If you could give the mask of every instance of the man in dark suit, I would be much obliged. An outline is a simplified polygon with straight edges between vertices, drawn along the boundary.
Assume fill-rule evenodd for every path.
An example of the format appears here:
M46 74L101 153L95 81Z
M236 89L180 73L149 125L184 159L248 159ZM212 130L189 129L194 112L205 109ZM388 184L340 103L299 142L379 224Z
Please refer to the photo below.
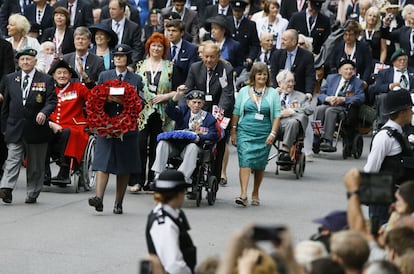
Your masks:
M207 6L205 11L205 15L204 19L206 20L210 18L214 17L220 14L226 16L232 16L232 13L230 4L230 0L219 0L218 3L218 4ZM201 22L201 25L204 25L204 22Z
M40 33L39 31L40 37L39 39L40 41L44 30L48 28L53 27L53 12L54 8L47 4L46 0L39 0L34 3L29 5L25 8L24 15L31 23L31 24L36 23L40 25Z
M261 37L260 38L260 49L254 59L254 63L259 62L267 63L266 64L270 69L271 65L271 57L273 53L276 49L273 45L273 35L270 33L262 33Z
M17 53L16 56L21 71L9 74L5 79L5 91L4 100L1 113L1 130L5 136L5 141L8 146L8 157L6 161L4 173L1 183L0 196L5 203L12 203L12 192L17 182L18 176L24 155L26 154L27 162L27 197L24 203L36 203L42 188L44 179L46 153L51 131L47 122L47 117L52 113L55 108L57 101L56 93L54 91L53 81L51 77L35 70L37 52L34 49L28 48Z
M296 29L300 33L306 36L313 38L313 53L319 54L322 45L331 33L331 26L329 18L320 12L322 5L325 0L308 0L308 5L307 9L297 13L293 15L289 22L288 29Z
M282 69L286 69L293 72L297 80L295 84L295 90L303 92L307 94L310 99L314 89L316 78L315 79L314 59L312 53L302 48L298 47L298 32L292 29L288 29L282 35L282 49L275 51L271 58L271 78L274 87L277 87L277 82L275 81L277 73Z
M193 44L183 39L185 29L184 24L180 19L172 19L167 24L167 37L170 42L170 48L168 54L168 60L172 61L175 65L174 69L178 69L180 71L176 75L180 78L175 81L180 85L184 83L187 77L190 67L194 62L199 61L199 57L197 47Z
M241 54L243 55L243 60L250 66L252 65L255 58L259 52L260 44L257 32L256 23L243 16L246 7L248 3L243 0L235 0L231 2L231 8L233 16L227 18L229 28L229 32L233 39L240 43Z
M129 6L130 12L129 20L137 24L141 27L142 26L141 23L140 15L137 9L134 9L130 3L127 3L128 8ZM110 18L109 5L109 0L108 0L108 4L102 7L100 17L100 21Z
M383 112L386 94L391 91L398 89L403 89L408 90L413 93L414 89L414 69L408 67L408 55L404 50L400 48L392 54L391 58L392 66L389 68L380 71L376 77L376 81L374 85L369 88L369 94L371 98L378 96L377 101L377 111L378 119L377 117L378 128L382 127L389 118Z
M323 125L324 131L321 137L320 147L322 151L336 151L332 144L333 136L338 115L344 112L348 113L347 124L349 127L354 129L358 122L358 110L357 106L363 104L365 100L364 87L364 82L355 76L355 72L356 64L351 60L345 58L338 67L338 74L332 74L328 75L326 83L321 89L321 91L318 95L318 101L320 104L316 109L315 114L316 120L320 120Z
M184 86L191 90L195 89L204 91L206 95L204 109L210 112L212 112L213 105L217 105L224 110L224 115L229 118L232 116L233 109L235 101L234 97L233 70L232 66L227 62L220 59L220 49L218 45L214 44L206 44L203 49L202 53L203 57L203 61L196 62L191 65L189 73ZM222 162L224 154L226 142L226 138L224 138L217 143L217 151L218 153L213 165L213 171L217 179L221 177ZM225 136L229 136L227 132Z
M305 0L283 0L281 1L280 14L281 16L289 21L290 21L291 17L294 13L306 10L307 6L307 1Z
M63 58L67 63L73 67L78 74L79 78L77 80L85 84L89 88L93 88L96 84L100 73L105 70L103 59L99 57L94 54L88 52L89 47L91 42L91 33L88 28L84 27L78 27L74 33L74 42L76 50L75 52L64 55Z
M67 9L68 9L70 16L71 20L71 25L74 29L80 26L85 26L87 27L93 24L93 19L92 6L89 1L85 0L60 0L55 4L55 8L58 7L63 7Z
M199 40L199 20L197 12L185 7L186 0L172 0L172 7L169 7L162 9L162 14L167 14L171 12L175 12L179 14L181 18L181 19L185 24L185 31L189 33L193 37L192 42L196 44Z
M139 25L129 20L125 16L125 9L127 4L127 0L110 0L109 5L109 9L111 18L106 19L101 22L110 27L118 36L118 42L124 44L128 45L133 49L132 54L130 67L134 67L137 62L143 59L144 55L144 48L141 39L142 32Z

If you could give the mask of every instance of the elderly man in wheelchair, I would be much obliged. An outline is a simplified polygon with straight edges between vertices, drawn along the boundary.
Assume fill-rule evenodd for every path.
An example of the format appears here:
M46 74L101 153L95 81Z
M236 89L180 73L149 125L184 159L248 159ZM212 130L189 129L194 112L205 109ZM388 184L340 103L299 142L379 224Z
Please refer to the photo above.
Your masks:
M314 142L314 149L317 145L322 151L331 152L336 151L336 147L333 146L333 137L338 118L342 120L346 118L345 127L349 136L348 140L352 140L351 135L356 132L358 123L358 116L359 106L364 103L365 99L364 88L364 82L355 76L355 70L356 64L351 60L345 59L340 62L338 69L338 73L334 74L328 75L326 83L321 89L321 91L318 95L318 105L316 109L316 120L321 122L323 126L323 133L319 136L315 135Z
M186 100L186 104L178 105L180 100L183 96L186 89L179 87L175 95L166 105L166 112L169 117L175 121L175 132L162 133L158 136L160 140L156 149L156 158L152 168L155 173L156 179L160 173L166 169L169 157L181 156L182 162L178 168L184 175L187 182L191 182L191 178L197 164L197 160L199 153L201 153L205 144L214 143L218 140L219 134L216 125L216 120L211 113L202 110L205 102L205 95L203 91L197 90L192 90L185 96ZM191 194L187 196L191 197Z
M293 73L288 70L283 70L278 73L276 79L279 86L278 90L281 100L281 109L282 107L279 133L277 137L282 139L281 146L279 146L279 152L278 163L285 163L287 164L292 163L292 159L290 151L292 146L300 135L304 133L308 124L308 116L312 114L313 111L307 96L304 93L294 90L295 81Z

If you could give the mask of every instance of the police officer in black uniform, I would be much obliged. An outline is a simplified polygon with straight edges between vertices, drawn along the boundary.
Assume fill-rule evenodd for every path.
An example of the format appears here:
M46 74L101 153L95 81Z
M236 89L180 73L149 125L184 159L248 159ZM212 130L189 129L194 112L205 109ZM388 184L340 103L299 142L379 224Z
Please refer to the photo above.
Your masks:
M393 174L394 183L398 185L405 181L414 179L414 169L410 164L414 159L412 151L409 143L403 132L403 128L411 123L413 114L412 109L413 105L409 91L402 89L396 91L390 91L386 96L384 107L384 113L389 116L389 120L385 124L374 137L371 150L368 156L366 165L364 167L364 172L387 172ZM389 219L388 206L369 205L370 217L377 217L381 223L385 223Z
M196 264L196 249L188 232L190 228L184 212L180 209L184 202L186 189L192 185L185 182L185 177L181 172L174 170L166 170L159 175L155 182L153 189L155 191L154 198L157 204L148 217L146 233L147 246L150 254L157 255L166 272L170 274L189 274L194 273L194 268Z

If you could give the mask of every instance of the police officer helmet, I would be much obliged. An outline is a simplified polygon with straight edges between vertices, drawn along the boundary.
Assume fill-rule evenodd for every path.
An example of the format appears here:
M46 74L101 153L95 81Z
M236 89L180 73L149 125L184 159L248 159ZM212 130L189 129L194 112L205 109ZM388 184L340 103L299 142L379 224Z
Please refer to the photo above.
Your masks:
M158 178L155 182L153 186L153 190L156 192L177 192L182 191L187 188L191 186L191 184L186 183L185 178L182 172L174 170L166 170L160 174Z
M397 91L391 91L386 95L384 107L384 115L388 115L396 113L402 110L404 110L413 106L411 96L409 91L404 89L401 89Z

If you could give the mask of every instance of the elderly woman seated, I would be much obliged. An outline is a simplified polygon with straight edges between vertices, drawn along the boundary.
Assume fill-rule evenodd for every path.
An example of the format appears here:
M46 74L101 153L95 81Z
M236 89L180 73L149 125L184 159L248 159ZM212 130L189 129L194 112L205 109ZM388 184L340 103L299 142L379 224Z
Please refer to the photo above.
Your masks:
M169 117L175 121L175 131L183 130L182 140L172 139L159 140L156 150L156 158L152 168L155 173L156 177L166 169L168 158L180 155L183 161L177 170L183 173L187 182L189 182L196 165L198 154L202 150L201 146L207 141L216 142L218 138L218 131L216 125L216 120L211 113L202 110L205 102L205 96L204 92L197 90L192 90L186 95L187 105L178 106L178 103L184 94L185 90L178 88L176 93L172 99L167 103L165 111Z
M278 73L276 79L279 86L278 90L281 100L281 109L280 132L283 137L281 147L279 147L279 161L291 162L290 152L290 149L299 135L300 132L305 132L308 122L308 116L314 113L307 97L304 93L294 90L295 81L293 73L287 70L283 70Z

